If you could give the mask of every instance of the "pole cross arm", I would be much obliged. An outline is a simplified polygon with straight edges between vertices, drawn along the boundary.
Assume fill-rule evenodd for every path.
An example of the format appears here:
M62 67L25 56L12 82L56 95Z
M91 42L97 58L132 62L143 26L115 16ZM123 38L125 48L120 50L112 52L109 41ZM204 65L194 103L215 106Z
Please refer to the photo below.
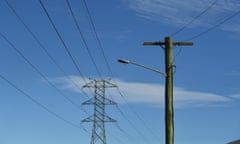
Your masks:
M173 42L173 45L176 46L193 46L193 42Z
M173 44L172 42L173 46L192 46L193 44L193 42L173 42ZM160 44L160 46L165 45L167 44L164 42L144 42L143 45L155 45L159 46Z
M167 43L163 42L144 42L143 45L165 45Z

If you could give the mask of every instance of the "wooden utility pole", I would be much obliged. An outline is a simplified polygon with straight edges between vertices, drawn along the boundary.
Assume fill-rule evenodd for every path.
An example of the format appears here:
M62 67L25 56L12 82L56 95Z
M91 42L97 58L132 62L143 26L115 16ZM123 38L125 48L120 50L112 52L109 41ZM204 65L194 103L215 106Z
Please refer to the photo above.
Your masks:
M165 72L166 76L165 83L165 132L166 144L174 144L174 118L173 99L173 53L173 46L192 46L193 44L193 42L173 42L171 37L165 37L165 42L144 42L143 45L149 45L164 46L165 54Z

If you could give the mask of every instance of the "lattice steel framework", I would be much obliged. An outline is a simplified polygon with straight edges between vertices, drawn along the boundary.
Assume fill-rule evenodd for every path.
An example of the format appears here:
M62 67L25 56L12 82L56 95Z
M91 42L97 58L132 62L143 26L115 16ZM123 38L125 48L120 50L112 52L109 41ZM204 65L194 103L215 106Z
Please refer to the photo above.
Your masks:
M94 80L90 82L83 86L83 88L93 88L94 90L94 97L90 99L83 103L81 104L84 105L94 105L94 114L91 116L81 121L84 122L93 122L93 124L91 140L90 144L98 144L96 143L102 144L106 144L105 121L106 122L115 122L117 121L113 119L105 114L105 105L113 105L117 104L113 101L105 97L105 89L108 88L112 88L117 87L117 86L107 81L103 80Z

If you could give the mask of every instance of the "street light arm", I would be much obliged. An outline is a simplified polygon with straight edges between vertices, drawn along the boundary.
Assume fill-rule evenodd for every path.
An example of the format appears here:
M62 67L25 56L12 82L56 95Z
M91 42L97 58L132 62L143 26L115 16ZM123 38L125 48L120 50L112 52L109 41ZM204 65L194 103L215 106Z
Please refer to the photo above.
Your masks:
M144 65L133 62L130 62L130 64L136 65L144 68L155 72L160 74L165 77L166 77L166 73L160 71L156 69L148 67Z
M144 68L155 72L160 74L165 77L166 77L166 73L160 71L156 69L149 67L146 66L141 64L137 63L127 60L123 59L119 59L118 62L125 64L131 64Z

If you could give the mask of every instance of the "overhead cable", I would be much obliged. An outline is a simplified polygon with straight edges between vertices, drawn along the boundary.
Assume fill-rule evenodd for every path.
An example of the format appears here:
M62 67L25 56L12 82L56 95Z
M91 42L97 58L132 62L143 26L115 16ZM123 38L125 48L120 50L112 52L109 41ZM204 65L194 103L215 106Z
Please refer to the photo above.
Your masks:
M185 29L190 25L204 14L209 10L216 4L218 0L216 0L212 3L204 10L199 14L196 16L190 21L180 28L180 29L170 35L173 37Z
M114 76L114 75L108 62L107 58L105 54L105 52L100 39L97 32L94 22L88 7L87 4L86 0L82 0L82 2L85 7L86 12L88 17L94 33L95 37L100 48L102 52L105 62L110 73L113 78ZM129 109L136 115L137 119L139 119L145 128L149 130L151 134L155 137L158 137L149 127L144 121L131 107L128 103L125 97L122 93L120 89L121 88L117 88L118 91L121 96L128 105ZM118 108L120 109L119 106Z
M48 84L52 87L64 98L69 102L76 107L81 109L81 107L74 102L69 98L58 88L40 71L35 65L32 65L34 64L29 61L31 60L28 60L20 50L16 48L16 46L10 41L9 40L7 37L0 32L0 36L9 44L18 55L22 57L29 66L33 68L35 72L41 76Z
M82 89L79 86L72 78L68 76L64 69L60 66L50 53L49 53L47 49L40 41L37 37L32 31L29 27L20 16L16 11L10 4L7 0L5 0L5 1L8 6L19 20L22 23L26 29L37 43L40 47L46 54L54 64L65 76L73 85L81 90L82 90L83 94L87 97L89 97L87 93Z
M10 85L10 86L14 88L23 95L35 104L37 105L43 109L50 114L66 123L72 126L73 127L84 130L87 134L89 132L86 129L79 126L75 124L70 121L59 115L53 111L51 110L47 107L39 102L31 96L24 91L18 87L13 83L5 77L4 76L0 74L0 78Z
M87 83L87 82L84 77L84 76L79 67L77 64L77 63L74 59L69 49L65 43L55 24L49 14L46 8L45 7L45 6L42 1L43 0L38 0L41 6L49 20L54 29L58 36L58 37L63 45L66 51L72 62L82 78L83 78L84 82Z
M89 9L85 0L82 0L83 4L85 7L86 12L88 17L94 33L95 37L100 48L106 64L109 71L112 77L114 77L113 73L109 64L106 56L101 42L97 32L96 29L93 19L90 13ZM120 92L122 97L126 100L122 94L119 88L117 88L119 92ZM146 129L149 129L146 124L145 122L144 126L148 128ZM137 115L138 119L140 119L139 115L138 117ZM118 109L120 110L119 106ZM152 130L151 133L153 134ZM111 95L110 97L112 98ZM141 122L143 121L142 119ZM65 0L67 1L69 0Z
M132 121L128 118L118 106L119 105L116 105L117 109L123 117L123 118L127 120L127 121L138 134L141 138L142 139L146 141L147 142L148 141L145 136L138 128Z
M85 46L87 50L89 57L90 55L91 61L92 61L97 72L100 77L102 77L97 65L93 57L86 41L80 27L78 23L75 15L70 4L69 0L66 0L67 5L70 11L71 15L73 18L74 22L81 37L81 39L82 39Z
M82 0L83 4L85 7L86 12L88 17L94 33L96 39L101 51L104 58L104 60L111 75L113 78L113 73L111 69L110 65L107 58L103 47L98 34L96 30L96 28L92 17L90 13L89 9L85 0Z
M225 23L233 18L239 14L240 14L240 10L237 11L231 15L220 22L216 24L204 31L188 39L188 40L192 40L197 38L211 31Z
M138 113L134 110L125 97L122 93L119 88L117 88L118 92L127 105L128 107L137 118L137 119L141 121L142 124L143 122L143 126L156 138L159 138L158 134L157 136L156 134L146 123Z

